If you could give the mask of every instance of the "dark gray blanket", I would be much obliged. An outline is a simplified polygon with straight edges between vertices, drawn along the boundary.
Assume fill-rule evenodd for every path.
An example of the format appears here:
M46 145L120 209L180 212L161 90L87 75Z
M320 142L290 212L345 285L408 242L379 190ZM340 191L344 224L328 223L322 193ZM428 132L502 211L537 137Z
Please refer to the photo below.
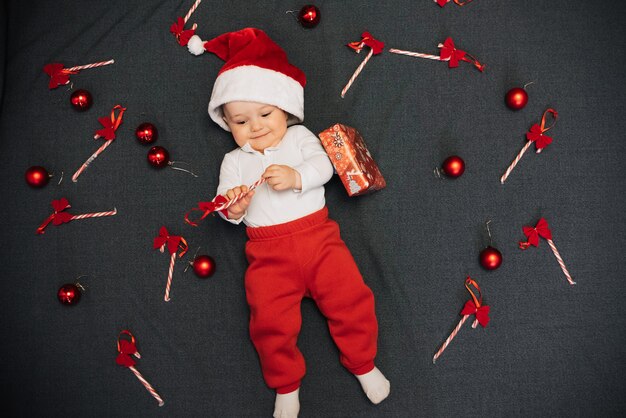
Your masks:
M326 186L327 204L375 297L380 331L377 364L391 382L391 396L377 407L370 404L355 378L342 368L324 319L312 301L304 300L299 344L308 364L301 390L301 417L622 416L626 411L626 310L624 304L626 260L625 185L626 8L621 1L475 1L461 8L452 2L442 9L431 0L390 2L319 1L322 17L318 28L303 30L289 11L303 6L291 1L202 2L191 18L203 39L249 26L264 29L309 77L305 93L305 125L316 133L337 122L358 128L386 179L388 188L369 195L350 198L336 176ZM243 285L245 230L209 216L197 229L183 223L184 212L214 196L222 156L235 146L233 139L209 119L206 110L213 82L222 62L212 54L194 57L176 43L168 27L191 7L192 1L78 1L4 1L0 7L0 74L1 78L0 167L4 200L1 206L2 253L0 294L2 347L1 378L5 413L13 416L148 417L270 417L275 393L265 386L247 328L248 312ZM462 283L468 275L477 280L491 309L489 326L473 330L467 322L435 366L431 357L459 321L459 312L469 297ZM551 134L555 141L539 155L530 148L503 186L498 179L525 142L524 135L549 106L560 113ZM147 149L133 135L141 122L154 122L172 160L186 162L198 178L167 168L157 172L146 163ZM483 74L466 62L451 70L445 63L390 54L389 47L433 54L447 37L487 65ZM116 338L123 328L135 333L140 354L137 368L166 401L161 409L130 371L116 365ZM161 226L189 241L191 252L176 264L170 303L163 302L169 257L152 249L152 241ZM116 139L74 184L69 177L103 143L92 139L99 122L117 104L128 107ZM541 216L549 221L555 243L577 285L570 287L546 241L523 252L518 247L524 225L534 225ZM74 214L118 209L117 216L48 226L44 235L35 235L36 228L52 211L51 200L68 197ZM339 93L363 58L345 46L367 30L385 43L385 52L372 58L343 100ZM71 75L72 84L49 91L43 65L59 61L68 67L109 59L116 64ZM217 261L217 274L204 281L182 271L198 247ZM478 252L490 242L483 224L490 219L493 242L505 259L499 270L485 271L478 262ZM432 170L453 153L466 160L466 173L457 180L435 178ZM86 290L76 307L63 306L55 299L58 287L79 277ZM528 106L515 113L504 106L505 91L531 81ZM38 190L27 187L23 172L38 164L56 174L49 185ZM89 112L78 113L69 106L70 87L90 90L95 101Z

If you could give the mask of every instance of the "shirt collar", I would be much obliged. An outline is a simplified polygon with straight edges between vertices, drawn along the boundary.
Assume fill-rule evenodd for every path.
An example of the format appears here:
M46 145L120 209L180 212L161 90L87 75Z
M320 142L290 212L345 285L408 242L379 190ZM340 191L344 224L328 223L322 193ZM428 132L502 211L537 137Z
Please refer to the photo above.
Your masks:
M251 146L249 142L246 142L246 144L240 148L242 151L253 154L263 155L264 154L256 150ZM266 151L272 151L277 150L279 149L281 144L282 144L282 140L277 146L271 147L266 148Z

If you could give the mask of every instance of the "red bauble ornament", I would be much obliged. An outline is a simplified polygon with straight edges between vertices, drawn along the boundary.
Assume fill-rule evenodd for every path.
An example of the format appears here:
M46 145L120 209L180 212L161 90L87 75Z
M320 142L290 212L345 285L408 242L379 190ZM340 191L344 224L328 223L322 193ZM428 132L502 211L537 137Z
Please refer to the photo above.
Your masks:
M75 305L80 300L81 292L79 285L75 284L68 283L60 287L57 293L57 297L60 303L71 306Z
M38 166L32 166L26 170L25 175L25 180L31 187L36 188L41 188L48 184L50 178L52 177L47 171L44 167Z
M160 146L153 146L148 152L147 158L149 163L156 168L161 168L166 167L169 163L169 152L164 148Z
M495 270L501 265L502 261L502 256L501 252L492 246L488 246L480 252L479 259L480 259L480 263L482 267L488 270Z
M320 11L316 6L312 5L306 5L301 8L298 14L298 20L303 27L308 28L313 28L318 25L321 17Z
M462 158L458 156L450 156L443 162L442 167L443 172L449 177L455 178L460 177L463 173L465 169L465 164Z
M509 90L506 94L505 98L505 102L508 107L513 110L519 110L525 107L528 101L528 95L525 89L518 87L516 87Z
M139 141L143 144L148 144L152 143L156 141L158 137L158 132L156 127L152 123L146 122L141 124L136 128L135 135Z
M215 262L213 258L207 255L200 255L196 257L192 263L191 263L195 274L200 278L207 278L213 275L215 271L216 267Z
M78 111L85 111L89 109L93 104L93 100L91 94L86 90L82 89L78 89L71 94L70 98L70 102L73 108Z

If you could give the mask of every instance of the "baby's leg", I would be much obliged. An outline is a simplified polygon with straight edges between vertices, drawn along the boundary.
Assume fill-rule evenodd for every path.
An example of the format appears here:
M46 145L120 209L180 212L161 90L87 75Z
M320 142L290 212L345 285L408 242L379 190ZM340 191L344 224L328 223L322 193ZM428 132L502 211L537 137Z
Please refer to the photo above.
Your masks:
M300 407L299 400L299 388L294 391L286 394L276 394L275 408L273 416L275 418L297 418L299 411Z
M372 403L377 404L383 401L390 393L390 383L378 368L374 367L374 369L369 372L362 375L355 375L361 384L363 390Z

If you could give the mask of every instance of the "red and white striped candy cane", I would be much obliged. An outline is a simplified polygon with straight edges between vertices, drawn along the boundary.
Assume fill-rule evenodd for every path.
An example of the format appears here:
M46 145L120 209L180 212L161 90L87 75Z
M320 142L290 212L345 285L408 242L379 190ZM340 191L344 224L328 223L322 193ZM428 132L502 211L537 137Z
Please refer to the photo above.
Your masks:
M455 328L445 341L438 351L436 353L433 358L433 364L435 363L437 359L441 356L444 351L455 337L465 322L469 317L469 315L464 315L459 322Z
M72 182L77 182L78 178L89 166L111 143L115 138L115 132L122 122L123 115L126 109L119 105L113 107L110 116L110 123L108 118L99 118L99 122L103 127L103 129L98 130L94 136L94 140L104 136L107 139L103 145L98 148L81 166L74 174L72 177ZM115 112L119 109L119 113L116 117Z
M441 61L449 61L450 58L442 59L439 55L435 55L415 52L396 49L393 48L388 50L390 51L388 52L392 53L409 56L414 57L423 58Z
M166 302L170 302L170 293L173 277L174 267L178 251L181 250L177 257L182 258L188 250L188 245L185 239L181 236L176 236L170 235L166 228L164 226L159 229L159 235L154 240L153 248L158 249L163 253L167 247L170 254L170 260L164 298Z
M163 406L164 405L164 401L156 391L150 384L134 366L131 366L127 368L129 368L143 385L150 394L158 401L159 407Z
M564 263L552 239L547 239L547 241L559 264L570 285L574 285L577 283L573 281L573 280Z
M82 174L97 157L114 141L112 140L107 140L103 145L98 148L81 166L74 174L71 178L73 182L77 182L78 177Z
M168 271L168 275L164 299L167 302L171 301L170 300L170 295L169 297L170 292L173 275L173 272L177 254L176 252L175 252L171 254L170 262Z
M372 56L374 51L371 48L368 54L352 75L349 80L345 87L343 88L341 93L341 97L344 98L348 90L354 82L363 69L364 67Z
M472 325L472 328L476 328L479 323L484 327L488 324L489 320L488 313L490 309L489 306L482 304L482 295L478 283L468 276L465 281L465 286L472 298L471 300L466 303L461 313L462 317L458 324L439 349L435 354L433 358L433 364L435 363L458 333L460 329L471 314L476 315L476 318ZM479 294L478 298L469 286L471 286L475 287Z
M517 155L513 161L507 168L505 172L501 177L500 182L501 180L501 184L505 184L504 183L515 167L521 159L524 154L532 144L532 141L527 141L527 142Z
M85 69L89 69L104 66L109 65L114 63L114 59L110 59L110 60L99 62L84 65L76 66L70 68L64 69L64 71L71 72L76 72Z
M191 16L195 11L201 2L203 0L196 0L187 13L184 18L185 25ZM191 28L195 30L197 28L197 24L194 23L193 27Z
M104 217L108 216L112 216L117 214L117 211L115 207L112 211L99 212L82 214L78 215L74 215L69 219L74 220L76 220L90 218Z
M261 178L248 187L248 192L238 194L234 198L215 208L216 212L226 209L233 205L243 198L251 191L255 189L262 184L266 182L266 178Z
M346 85L342 90L341 97L344 98L346 93L372 56L382 53L384 47L384 43L376 39L368 32L363 32L361 41L351 42L347 46L353 49L356 53L360 53L365 46L369 46L370 50L368 54L352 75Z

